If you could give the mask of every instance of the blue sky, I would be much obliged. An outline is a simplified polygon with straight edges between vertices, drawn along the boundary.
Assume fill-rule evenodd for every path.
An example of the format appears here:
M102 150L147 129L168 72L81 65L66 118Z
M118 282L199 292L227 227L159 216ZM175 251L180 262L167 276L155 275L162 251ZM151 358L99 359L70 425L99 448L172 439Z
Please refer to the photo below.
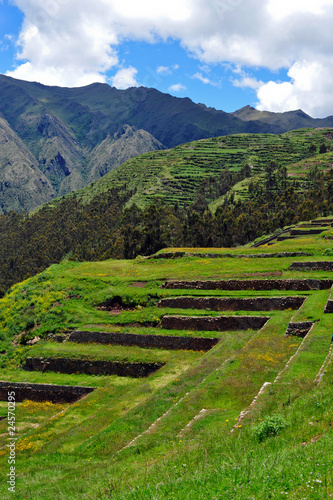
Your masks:
M170 41L151 44L144 42L127 42L119 49L119 56L123 64L138 68L137 79L143 86L156 88L161 91L180 97L189 97L195 102L200 103L230 112L247 105L255 106L257 102L256 92L249 88L241 88L234 86L232 82L237 77L229 64L205 64L190 56L180 45L178 41ZM272 78L286 78L286 70L272 72L264 68L250 68L250 73L260 80L264 79L268 81Z
M249 104L258 108L277 112L300 108L315 117L333 115L333 94L330 89L333 73L333 38L332 34L333 0L224 0L68 0L0 0L0 72L16 78L40 82L48 85L79 86L99 81L121 88L143 85L180 97L188 97L193 100L229 112Z
M15 41L19 33L24 17L22 12L16 6L9 6L7 2L1 5L0 6L0 72L5 73L8 69L13 69L15 65L14 62L16 50L15 45Z

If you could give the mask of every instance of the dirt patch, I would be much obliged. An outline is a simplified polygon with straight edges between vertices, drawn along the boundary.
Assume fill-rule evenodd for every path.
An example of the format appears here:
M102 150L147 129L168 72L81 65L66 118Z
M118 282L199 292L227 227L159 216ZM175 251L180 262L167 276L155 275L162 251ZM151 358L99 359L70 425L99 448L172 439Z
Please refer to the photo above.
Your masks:
M148 282L142 282L138 281L140 282L134 282L129 285L131 287L144 288L147 283Z
M108 314L113 315L120 315L122 311L123 310L119 309L115 308L115 309L108 310Z

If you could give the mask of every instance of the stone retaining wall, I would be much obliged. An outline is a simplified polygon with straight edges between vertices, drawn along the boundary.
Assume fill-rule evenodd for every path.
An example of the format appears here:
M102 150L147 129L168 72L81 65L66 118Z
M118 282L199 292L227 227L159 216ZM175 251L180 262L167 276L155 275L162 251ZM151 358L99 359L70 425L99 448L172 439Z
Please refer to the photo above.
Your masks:
M288 326L286 331L286 335L287 337L291 335L300 337L304 338L307 334L313 325L313 322L290 322Z
M333 218L327 218L325 219L318 219L314 221L311 221L312 223L317 224L328 224L333 223Z
M299 229L294 229L290 230L290 234L293 235L301 236L304 235L312 235L319 234L324 231L328 229L327 228L323 228L321 229L303 229L305 230Z
M233 331L251 329L258 330L270 319L266 317L244 316L230 316L210 317L180 316L176 315L174 316L163 316L161 323L161 328L166 329L206 331Z
M326 306L324 312L325 313L333 313L333 300L329 299L326 304Z
M325 279L281 279L265 280L256 279L252 280L225 280L215 281L211 280L203 281L166 281L162 287L168 289L189 289L212 290L228 290L232 291L245 290L255 290L259 291L270 290L284 290L303 291L329 289L333 284L333 280Z
M310 262L293 262L290 267L290 270L316 270L329 271L333 271L333 261L314 261Z
M306 252L281 252L275 253L241 254L236 255L234 254L204 253L193 253L182 251L176 252L165 252L154 255L148 257L148 259L173 259L185 257L210 258L280 258L291 257L312 256L314 253Z
M278 236L277 239L278 242L288 240L292 240L296 238L294 236L282 235L280 236Z
M172 336L153 335L133 334L121 333L99 332L75 331L69 335L69 341L73 342L82 343L92 342L96 343L122 345L133 346L138 346L144 348L154 348L174 350L208 351L221 339L213 338L204 338L196 337L196 338Z
M27 399L38 402L49 401L53 403L72 403L80 399L95 390L97 388L78 386L62 386L47 384L14 383L13 383L11 382L0 382L0 401L8 401L8 392L15 391L15 402L21 402Z
M157 370L162 367L165 363L134 363L111 361L96 360L92 361L84 359L54 358L35 358L29 357L21 368L28 371L51 371L70 374L77 373L83 373L93 375L116 375L137 378L142 377L146 377Z
M299 297L273 297L267 298L263 297L253 298L229 298L207 297L176 297L174 298L166 298L162 299L157 303L158 307L167 308L194 309L208 309L222 311L228 310L235 311L265 311L276 310L297 309L303 304L305 298Z

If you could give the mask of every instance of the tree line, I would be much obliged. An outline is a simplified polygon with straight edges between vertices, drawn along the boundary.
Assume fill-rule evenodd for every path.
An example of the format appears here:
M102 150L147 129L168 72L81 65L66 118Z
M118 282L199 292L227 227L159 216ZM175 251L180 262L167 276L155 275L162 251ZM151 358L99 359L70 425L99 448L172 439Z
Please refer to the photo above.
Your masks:
M285 168L272 162L266 166L264 175L260 182L249 181L246 193L238 197L230 190L235 183L252 174L248 166L238 173L224 172L221 176L204 179L193 203L188 206L180 206L177 202L172 206L166 205L160 197L145 208L126 205L134 193L122 191L114 188L93 198L90 203L84 205L75 195L58 202L54 207L47 205L31 215L13 212L0 217L0 296L13 284L40 272L53 263L58 263L65 258L80 261L104 260L110 258L132 259L139 255L150 255L165 247L227 247L245 244L285 226L333 213L333 169L325 172L313 168L301 182L288 177ZM212 198L224 197L214 214L210 211L208 203Z

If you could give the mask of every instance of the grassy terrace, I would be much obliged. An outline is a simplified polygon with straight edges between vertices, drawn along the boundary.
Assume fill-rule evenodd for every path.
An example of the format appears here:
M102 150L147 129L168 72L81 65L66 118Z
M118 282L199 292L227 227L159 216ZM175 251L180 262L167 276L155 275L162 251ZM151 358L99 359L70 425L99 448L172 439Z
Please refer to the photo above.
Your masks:
M171 150L151 152L132 159L128 161L92 185L75 194L88 203L97 194L103 192L111 187L126 185L127 189L137 189L128 204L135 203L140 206L145 206L152 202L156 196L163 197L167 203L173 204L176 200L180 205L191 204L194 200L203 178L218 175L229 169L235 173L247 164L252 170L251 179L255 179L262 174L265 166L272 161L287 167L288 175L302 180L312 167L317 167L321 170L329 169L332 162L332 152L315 156L308 151L312 144L318 150L323 141L332 142L331 129L301 129L280 135L266 134L240 134L200 140L175 147ZM237 196L245 196L249 180L245 179L235 186L233 190ZM215 209L221 200L212 200L211 208Z
M235 257L211 258L197 255L170 259L143 259L86 263L63 262L13 287L0 302L1 362L1 379L5 381L96 387L95 391L73 404L56 404L26 400L16 405L16 493L8 492L5 482L0 483L1 498L27 500L82 499L250 499L284 498L324 500L333 496L332 468L333 462L333 423L332 362L328 356L333 328L333 315L322 313L332 290L287 291L169 289L161 287L166 280L275 279L333 279L333 272L288 269L294 261L332 261L331 228L318 235L308 235L256 248L246 247L234 249L167 249L162 252L215 253L230 254ZM135 346L88 344L55 341L54 336L73 330L115 332L193 337L217 337L221 340L208 352L146 348ZM164 366L146 378L25 371L20 366L27 357L62 358L127 362L165 362ZM157 303L162 297L197 296L242 298L300 296L306 299L299 310L269 311L221 311L188 309L158 308ZM165 314L189 316L263 316L271 318L260 330L218 331L162 330L158 324ZM0 403L0 465L3 478L8 472L8 444L7 401ZM314 325L306 337L284 336L289 322L312 321ZM253 254L308 251L312 256L253 258ZM248 147L250 138L244 135L244 147L236 148L229 137L223 139L237 157ZM320 383L314 381L326 359L325 373ZM112 300L116 307L104 310L97 307ZM249 406L267 381L269 383L254 405ZM41 339L33 345L26 343L36 337ZM246 414L239 420L240 413L245 410Z

